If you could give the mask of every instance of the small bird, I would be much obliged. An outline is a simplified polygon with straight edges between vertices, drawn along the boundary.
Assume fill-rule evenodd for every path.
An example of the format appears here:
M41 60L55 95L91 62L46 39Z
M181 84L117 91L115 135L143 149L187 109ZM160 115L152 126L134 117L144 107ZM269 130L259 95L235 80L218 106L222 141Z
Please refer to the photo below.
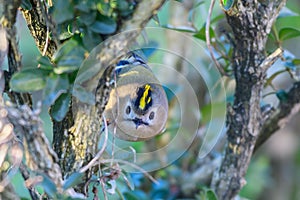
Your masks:
M116 87L112 89L109 96L109 100L104 112L106 118L109 123L108 127L110 132L113 133L115 127L116 129L116 136L122 140L131 141L142 141L147 140L163 132L165 128L168 116L168 103L165 91L160 83L144 60L140 56L133 52L130 52L118 62L115 69L116 77Z

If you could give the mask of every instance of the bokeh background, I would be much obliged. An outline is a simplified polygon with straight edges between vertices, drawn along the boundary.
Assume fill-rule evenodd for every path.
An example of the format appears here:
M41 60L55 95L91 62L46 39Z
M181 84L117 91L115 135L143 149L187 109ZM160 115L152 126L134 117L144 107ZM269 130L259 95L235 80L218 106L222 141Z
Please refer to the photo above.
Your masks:
M257 151L253 157L246 176L247 184L241 191L240 196L249 199L271 199L275 200L290 199L300 199L300 114L296 114L291 120L286 127L280 130L274 135ZM145 199L175 199L183 197L192 199L196 198L196 194L201 200L201 195L200 191L209 186L205 180L201 179L201 171L196 173L203 161L198 159L197 154L199 142L196 140L194 146L179 159L167 167L153 173L153 176L161 183L159 186L151 183L141 174L132 174L131 176L135 185L135 192L128 191L128 197L133 199L137 197ZM187 30L199 30L204 26L208 13L209 1L201 1L185 0L181 2L173 1L168 1L158 14L159 24L157 20L153 20L147 25L150 27L164 26ZM34 40L30 35L25 22L21 14L18 15L17 26L20 50L22 54L22 61L23 67L34 67L38 65L36 59L40 54L37 49ZM210 117L207 113L208 107L210 100L207 94L207 87L204 83L201 77L190 74L189 77L197 95L201 111L201 118L200 127L205 125ZM201 55L189 48L189 44L182 40L177 40L176 36L170 34L165 41L161 41L171 48L177 48L182 52L182 56L198 56L199 60L202 64L211 65L211 61L207 53ZM287 89L293 81L288 73L282 73L273 80L273 87L270 86L266 87L264 102L274 106L278 105L278 100L275 94L268 94L277 89ZM155 52L152 57L149 57L149 62L155 62L158 60L164 64L172 66L183 73L185 73L186 67L181 60L171 56L155 55ZM300 58L300 37L285 41L282 45L288 50L287 54ZM52 142L52 123L49 117L47 109L43 109L41 116L48 139ZM27 190L24 189L21 175L17 174L13 179L16 191L21 196L25 198L30 198ZM227 93L227 101L232 101L235 82L230 79L224 79ZM300 15L300 2L297 0L288 0L286 8ZM269 71L269 76L284 68L283 61L278 61ZM214 7L213 18L223 15L218 4ZM208 76L214 84L214 75L208 72L204 69L200 69L202 76ZM222 148L224 136L220 138L215 150L217 155ZM222 24L215 23L213 26L216 30L224 28ZM38 101L41 93L34 93L35 101ZM134 148L143 148L144 143L137 143ZM119 183L121 190L126 190L126 185L123 183ZM166 135L165 138L161 138L160 141L163 145L168 138ZM2 68L7 68L7 61ZM204 41L198 40L204 46ZM155 38L155 34L148 37ZM203 180L202 184L196 181ZM205 169L202 173L208 173Z

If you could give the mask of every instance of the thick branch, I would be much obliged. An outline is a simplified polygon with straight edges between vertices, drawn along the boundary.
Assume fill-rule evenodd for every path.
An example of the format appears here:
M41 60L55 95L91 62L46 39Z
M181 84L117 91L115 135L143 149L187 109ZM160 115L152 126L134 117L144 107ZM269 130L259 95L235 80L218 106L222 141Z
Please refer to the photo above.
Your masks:
M255 151L270 137L278 130L284 127L289 120L293 116L300 111L300 82L295 82L292 87L287 93L286 99L281 101L278 107L274 113L266 120L262 127L258 138L255 147L254 151Z
M3 17L1 20L1 24L3 28L4 28L8 46L8 55L7 53L8 60L9 70L5 75L5 80L6 90L10 89L9 88L8 84L11 77L15 72L20 70L21 66L21 56L19 52L18 45L16 37L16 30L14 26L14 24L16 21L16 16L18 8L21 2L20 0L15 0L11 1L4 1L3 4L4 10ZM7 91L7 93L13 102L18 104L19 105L27 103L29 105L31 105L31 99L29 95L24 93L25 94L21 94L16 92L11 91ZM2 39L2 45L6 43L6 41Z
M235 42L233 53L233 68L236 81L236 87L234 104L228 112L227 121L228 129L227 133L228 139L223 160L219 169L215 172L212 183L212 186L220 199L231 199L235 197L246 182L244 177L250 161L256 140L261 129L261 122L260 101L267 67L261 67L261 63L265 66L269 61L265 57L265 47L268 35L273 23L277 17L280 10L286 1L270 1L267 3L261 3L255 0L238 0L233 8L236 12L230 12L226 13L228 22L234 32Z
M42 122L39 117L39 111L32 111L26 104L18 108L15 108L11 106L7 106L6 108L8 112L8 117L14 126L14 130L17 134L19 136L23 138L24 136L24 143L26 151L26 161L28 166L32 169L47 175L54 182L57 187L58 191L61 192L62 182L62 177L60 169L57 163L58 159L56 154L51 148L51 146L43 131Z
M55 37L54 24L48 12L46 1L36 0L30 0L31 6L32 4L32 8L33 9L29 10L22 9L22 11L28 27L34 39L41 54L45 55L51 58L57 49L57 47L59 43L58 39ZM52 34L51 38L50 34Z

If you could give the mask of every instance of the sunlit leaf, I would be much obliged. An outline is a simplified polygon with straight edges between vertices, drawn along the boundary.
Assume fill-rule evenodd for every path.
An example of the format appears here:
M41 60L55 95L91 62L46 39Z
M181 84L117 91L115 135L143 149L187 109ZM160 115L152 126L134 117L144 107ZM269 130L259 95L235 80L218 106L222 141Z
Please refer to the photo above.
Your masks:
M199 33L194 34L193 36L201 40L206 41L206 35L205 31L206 29L204 25L198 32ZM210 27L209 30L209 34L210 38L214 38L215 36L214 30Z
M63 46L62 44L54 55L53 59L55 63L62 65L66 65L66 62L73 62L72 59L74 59L78 60L78 58L84 59L84 49L80 46L76 40L77 39L71 39L63 43ZM72 61L69 61L70 60Z
M292 28L284 28L280 30L279 33L279 39L282 41L297 37L299 37L300 35L300 30L299 30Z
M288 16L286 17L281 17L277 19L275 23L276 29L280 31L282 29L286 28L290 28L300 31L300 16Z
M31 92L40 90L44 88L46 84L46 78L49 72L45 70L36 68L29 68L31 69L26 69L22 71L15 73L12 77L10 81L10 87L13 91L20 92Z
M233 4L234 6L235 0L221 0L221 3L225 11L226 10L230 10L228 9L232 8Z

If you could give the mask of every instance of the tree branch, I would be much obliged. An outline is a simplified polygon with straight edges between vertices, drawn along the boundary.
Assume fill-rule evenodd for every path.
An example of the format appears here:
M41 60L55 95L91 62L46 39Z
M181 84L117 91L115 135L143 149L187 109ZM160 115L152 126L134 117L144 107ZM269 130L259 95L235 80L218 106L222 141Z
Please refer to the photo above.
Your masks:
M212 187L220 199L230 199L234 198L246 183L244 177L246 173L261 126L260 122L262 117L260 110L260 103L267 67L261 67L261 65L267 66L266 63L272 63L274 59L265 58L265 46L268 35L274 22L277 17L280 10L285 4L286 1L275 0L262 3L255 0L237 0L231 9L226 12L228 23L232 28L235 39L233 54L233 69L236 82L235 98L233 106L228 110L227 121L228 128L227 135L227 143L225 149L225 154L219 169L215 171L212 183Z
M27 165L32 169L47 175L55 184L57 186L58 192L62 192L62 177L60 169L57 163L58 159L56 154L51 148L51 146L43 131L42 122L39 117L39 110L32 111L27 105L23 105L22 107L16 108L12 106L7 106L6 108L8 112L8 117L11 122L14 126L14 130L19 137L24 138L24 144L26 151L25 153Z
M284 127L289 120L290 119L297 113L300 111L300 82L295 82L297 83L294 83L291 89L287 92L285 100L281 100L279 105L275 112L266 120L261 129L259 136L255 145L254 151L255 151L270 137L278 130Z
M32 9L29 10L21 9L25 19L27 23L27 25L35 41L39 50L42 55L45 55L51 58L57 49L57 47L59 43L59 41L56 36L55 27L50 15L48 14L48 10L47 6L46 1L36 0L30 0L31 6L32 4ZM52 35L52 37L50 37L50 32Z

